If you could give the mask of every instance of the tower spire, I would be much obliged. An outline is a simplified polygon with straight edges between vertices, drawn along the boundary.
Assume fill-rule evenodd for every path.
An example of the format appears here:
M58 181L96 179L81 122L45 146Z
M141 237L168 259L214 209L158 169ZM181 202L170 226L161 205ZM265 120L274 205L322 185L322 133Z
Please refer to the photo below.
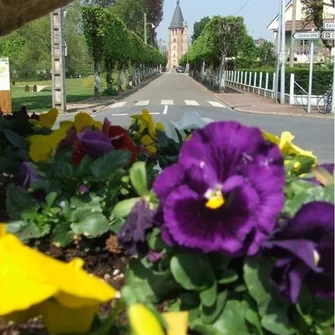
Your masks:
M181 5L180 4L180 0L177 0L177 6Z

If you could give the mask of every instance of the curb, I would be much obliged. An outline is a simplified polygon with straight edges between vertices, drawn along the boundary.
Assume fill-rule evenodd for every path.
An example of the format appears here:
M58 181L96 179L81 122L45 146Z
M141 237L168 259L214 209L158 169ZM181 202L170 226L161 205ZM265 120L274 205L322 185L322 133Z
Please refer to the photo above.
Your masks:
M121 93L115 97L111 98L111 100L107 103L103 103L99 105L96 105L99 107L97 108L88 107L84 108L78 108L81 109L77 111L72 113L65 113L58 116L57 119L68 118L68 117L73 115L74 116L79 113L85 111L87 114L92 115L92 114L96 115L101 112L110 105L119 100L131 95L144 87L161 76L161 74L159 74L155 76L150 78L144 82L141 83L141 84L134 87ZM93 110L88 110L88 109L92 109Z
M334 115L331 113L327 115L328 114L315 114L311 115L307 114L294 114L271 112L264 112L253 110L249 110L238 108L236 108L232 105L227 104L224 100L218 97L217 97L216 93L215 93L211 91L205 86L200 83L190 76L188 77L200 86L210 95L226 105L227 107L233 111L242 113L246 113L259 115L278 116L284 116L293 117L304 118L325 119L334 119Z

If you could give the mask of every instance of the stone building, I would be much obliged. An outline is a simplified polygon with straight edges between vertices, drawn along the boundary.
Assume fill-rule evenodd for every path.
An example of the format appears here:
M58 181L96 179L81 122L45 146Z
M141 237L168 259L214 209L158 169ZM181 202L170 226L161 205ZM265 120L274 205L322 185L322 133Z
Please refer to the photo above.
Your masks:
M184 18L180 6L180 2L181 1L177 0L177 3L171 23L169 27L169 37L168 60L168 69L173 69L179 65L179 61L183 55L187 52L188 48L188 26L186 22L184 22Z

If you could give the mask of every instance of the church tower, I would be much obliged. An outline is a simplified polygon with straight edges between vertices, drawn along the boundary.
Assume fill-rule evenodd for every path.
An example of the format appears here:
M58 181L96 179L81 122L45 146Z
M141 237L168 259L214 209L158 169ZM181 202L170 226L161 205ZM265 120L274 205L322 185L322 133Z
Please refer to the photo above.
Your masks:
M169 27L169 39L168 62L168 69L172 69L179 65L179 61L183 55L187 52L188 48L188 25L184 20L182 12L180 6L180 2L181 1L177 0L177 3L171 23Z

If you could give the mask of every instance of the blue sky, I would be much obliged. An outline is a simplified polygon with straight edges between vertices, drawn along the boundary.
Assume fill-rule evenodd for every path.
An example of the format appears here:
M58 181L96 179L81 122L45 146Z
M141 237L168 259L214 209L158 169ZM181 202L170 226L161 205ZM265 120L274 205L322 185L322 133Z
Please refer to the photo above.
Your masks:
M202 17L207 16L220 15L224 16L233 15L245 4L247 0L180 0L180 5L185 19L188 23L190 28L190 36L191 36L194 22L199 21ZM273 40L272 32L267 30L267 26L278 13L279 4L279 0L250 0L248 4L237 14L243 16L245 20L249 34L255 38L262 37ZM168 41L168 27L172 18L176 4L176 0L164 0L164 18L158 29L157 27L158 38L162 38L164 41Z

